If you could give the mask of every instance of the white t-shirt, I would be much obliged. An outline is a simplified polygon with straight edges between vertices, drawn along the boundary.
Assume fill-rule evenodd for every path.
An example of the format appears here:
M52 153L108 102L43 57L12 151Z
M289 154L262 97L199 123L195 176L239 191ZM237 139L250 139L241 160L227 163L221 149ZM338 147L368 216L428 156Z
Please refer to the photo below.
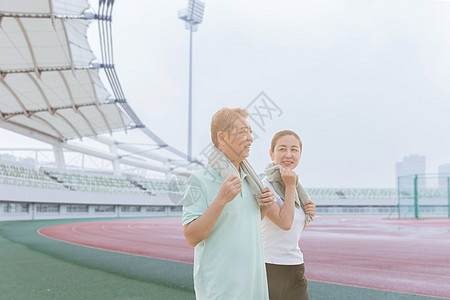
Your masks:
M305 218L305 214L302 208L298 207L295 207L295 213L293 223L290 230L284 230L280 228L267 217L262 220L261 227L265 261L267 263L283 265L296 265L303 264L303 254L301 251L298 243L304 226ZM268 180L266 176L262 181L265 186L269 187L274 194L275 199L282 208L284 201L276 192L272 185Z

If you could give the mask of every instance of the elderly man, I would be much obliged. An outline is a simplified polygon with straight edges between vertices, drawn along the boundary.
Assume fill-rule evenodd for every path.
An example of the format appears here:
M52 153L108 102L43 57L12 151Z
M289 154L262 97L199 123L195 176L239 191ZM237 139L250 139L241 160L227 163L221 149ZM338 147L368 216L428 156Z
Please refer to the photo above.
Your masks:
M267 285L262 242L260 222L273 203L274 197L269 188L264 187L247 160L252 142L251 129L248 119L249 114L244 108L223 108L214 115L211 122L211 137L214 145L206 167L194 173L189 180L184 199L183 214L183 230L186 241L190 246L195 247L194 266L194 285L197 299L230 299L261 300L268 299Z

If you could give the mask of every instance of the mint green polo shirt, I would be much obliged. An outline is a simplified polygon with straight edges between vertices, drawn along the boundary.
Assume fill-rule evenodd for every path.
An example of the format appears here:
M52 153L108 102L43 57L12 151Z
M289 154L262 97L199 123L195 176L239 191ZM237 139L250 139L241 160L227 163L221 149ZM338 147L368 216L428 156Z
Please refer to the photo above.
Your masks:
M195 246L194 253L194 286L197 300L229 300L263 300L268 299L268 292L261 233L261 221L260 208L253 196L245 178L246 174L241 171L241 178L243 185L242 192L226 205L209 236ZM184 226L203 214L216 197L224 178L215 170L209 166L197 171L189 179L184 198L182 221Z

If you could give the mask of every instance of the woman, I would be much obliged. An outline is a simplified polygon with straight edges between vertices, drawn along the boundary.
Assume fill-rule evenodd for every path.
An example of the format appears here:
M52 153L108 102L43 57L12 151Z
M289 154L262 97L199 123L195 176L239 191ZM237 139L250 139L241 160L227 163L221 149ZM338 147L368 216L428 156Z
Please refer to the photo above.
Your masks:
M271 189L275 196L275 201L262 222L262 234L270 300L309 299L307 288L307 281L304 275L304 268L303 255L298 245L301 234L306 226L314 217L316 208L314 202L310 201L308 196L297 179L297 175L293 170L297 167L302 153L302 143L300 138L294 131L284 130L275 134L271 142L270 155L272 162L265 167L266 176L262 182Z

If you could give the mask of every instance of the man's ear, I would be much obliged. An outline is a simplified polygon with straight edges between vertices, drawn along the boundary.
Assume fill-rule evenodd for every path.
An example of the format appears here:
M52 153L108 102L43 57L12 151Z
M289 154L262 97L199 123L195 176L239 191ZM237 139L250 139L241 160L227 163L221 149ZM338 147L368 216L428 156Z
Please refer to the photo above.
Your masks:
M226 133L224 131L220 131L217 133L217 137L218 143L219 145L223 145L226 144L225 140L224 140Z

